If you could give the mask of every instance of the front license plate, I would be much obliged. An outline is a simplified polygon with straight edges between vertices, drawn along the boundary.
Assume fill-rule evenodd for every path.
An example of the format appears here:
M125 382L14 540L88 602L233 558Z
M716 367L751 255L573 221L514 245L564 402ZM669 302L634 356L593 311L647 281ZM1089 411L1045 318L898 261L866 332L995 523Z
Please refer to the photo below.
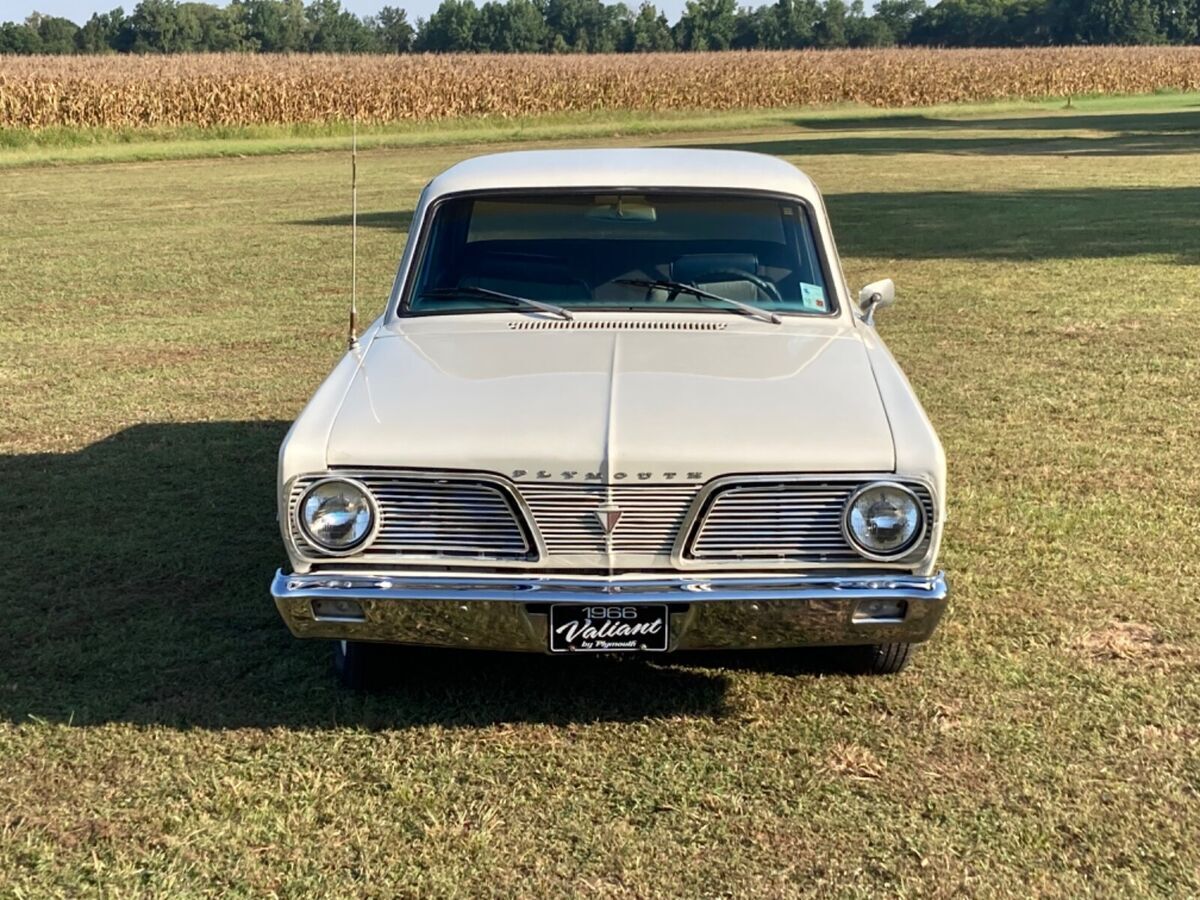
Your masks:
M550 611L550 651L556 653L579 652L662 652L667 650L669 637L669 619L667 605L592 605L554 604Z

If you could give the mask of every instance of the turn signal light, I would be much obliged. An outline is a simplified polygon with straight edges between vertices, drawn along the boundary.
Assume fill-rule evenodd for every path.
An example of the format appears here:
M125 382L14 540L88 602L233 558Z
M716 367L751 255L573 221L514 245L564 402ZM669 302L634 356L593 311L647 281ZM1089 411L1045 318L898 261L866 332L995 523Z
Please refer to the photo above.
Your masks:
M315 619L329 621L365 621L365 614L359 601L351 599L313 599L312 604L312 611Z
M865 599L858 602L853 615L853 622L858 623L881 622L898 622L904 619L907 609L907 600L879 599Z

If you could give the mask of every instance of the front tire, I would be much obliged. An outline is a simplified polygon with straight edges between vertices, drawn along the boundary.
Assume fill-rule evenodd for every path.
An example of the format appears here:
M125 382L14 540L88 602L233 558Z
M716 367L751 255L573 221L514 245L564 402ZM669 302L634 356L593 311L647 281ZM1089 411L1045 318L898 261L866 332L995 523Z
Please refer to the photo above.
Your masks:
M846 648L846 661L850 672L867 675L892 675L897 674L906 668L917 649L917 645L910 643L889 643Z
M340 684L349 690L360 691L370 690L376 683L380 647L369 643L341 640L334 644L334 669Z

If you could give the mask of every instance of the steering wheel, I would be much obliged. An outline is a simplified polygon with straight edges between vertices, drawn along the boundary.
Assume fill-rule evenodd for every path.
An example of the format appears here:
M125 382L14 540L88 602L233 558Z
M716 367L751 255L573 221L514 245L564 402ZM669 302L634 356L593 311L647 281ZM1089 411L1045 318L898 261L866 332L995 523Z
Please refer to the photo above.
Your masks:
M697 285L714 281L729 280L741 280L752 284L771 301L777 303L783 303L782 296L774 284L751 272L735 268L721 268L705 272L700 276L693 279L692 283Z

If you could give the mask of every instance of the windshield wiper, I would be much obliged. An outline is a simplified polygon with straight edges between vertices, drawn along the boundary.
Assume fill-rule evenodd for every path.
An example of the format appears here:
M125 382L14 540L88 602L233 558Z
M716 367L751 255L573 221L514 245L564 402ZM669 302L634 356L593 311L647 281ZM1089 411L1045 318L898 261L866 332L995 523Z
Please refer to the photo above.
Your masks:
M669 292L671 300L681 292L698 297L726 303L754 318L774 324L782 324L782 318L775 313L737 300L706 291L690 284L668 280L631 278L615 279L616 283L647 288L658 288Z
M468 285L458 287L433 289L422 292L421 297L444 298L464 295L495 300L516 307L523 307L540 311L570 321L574 319L573 314L563 307L529 298L509 294L481 287Z

